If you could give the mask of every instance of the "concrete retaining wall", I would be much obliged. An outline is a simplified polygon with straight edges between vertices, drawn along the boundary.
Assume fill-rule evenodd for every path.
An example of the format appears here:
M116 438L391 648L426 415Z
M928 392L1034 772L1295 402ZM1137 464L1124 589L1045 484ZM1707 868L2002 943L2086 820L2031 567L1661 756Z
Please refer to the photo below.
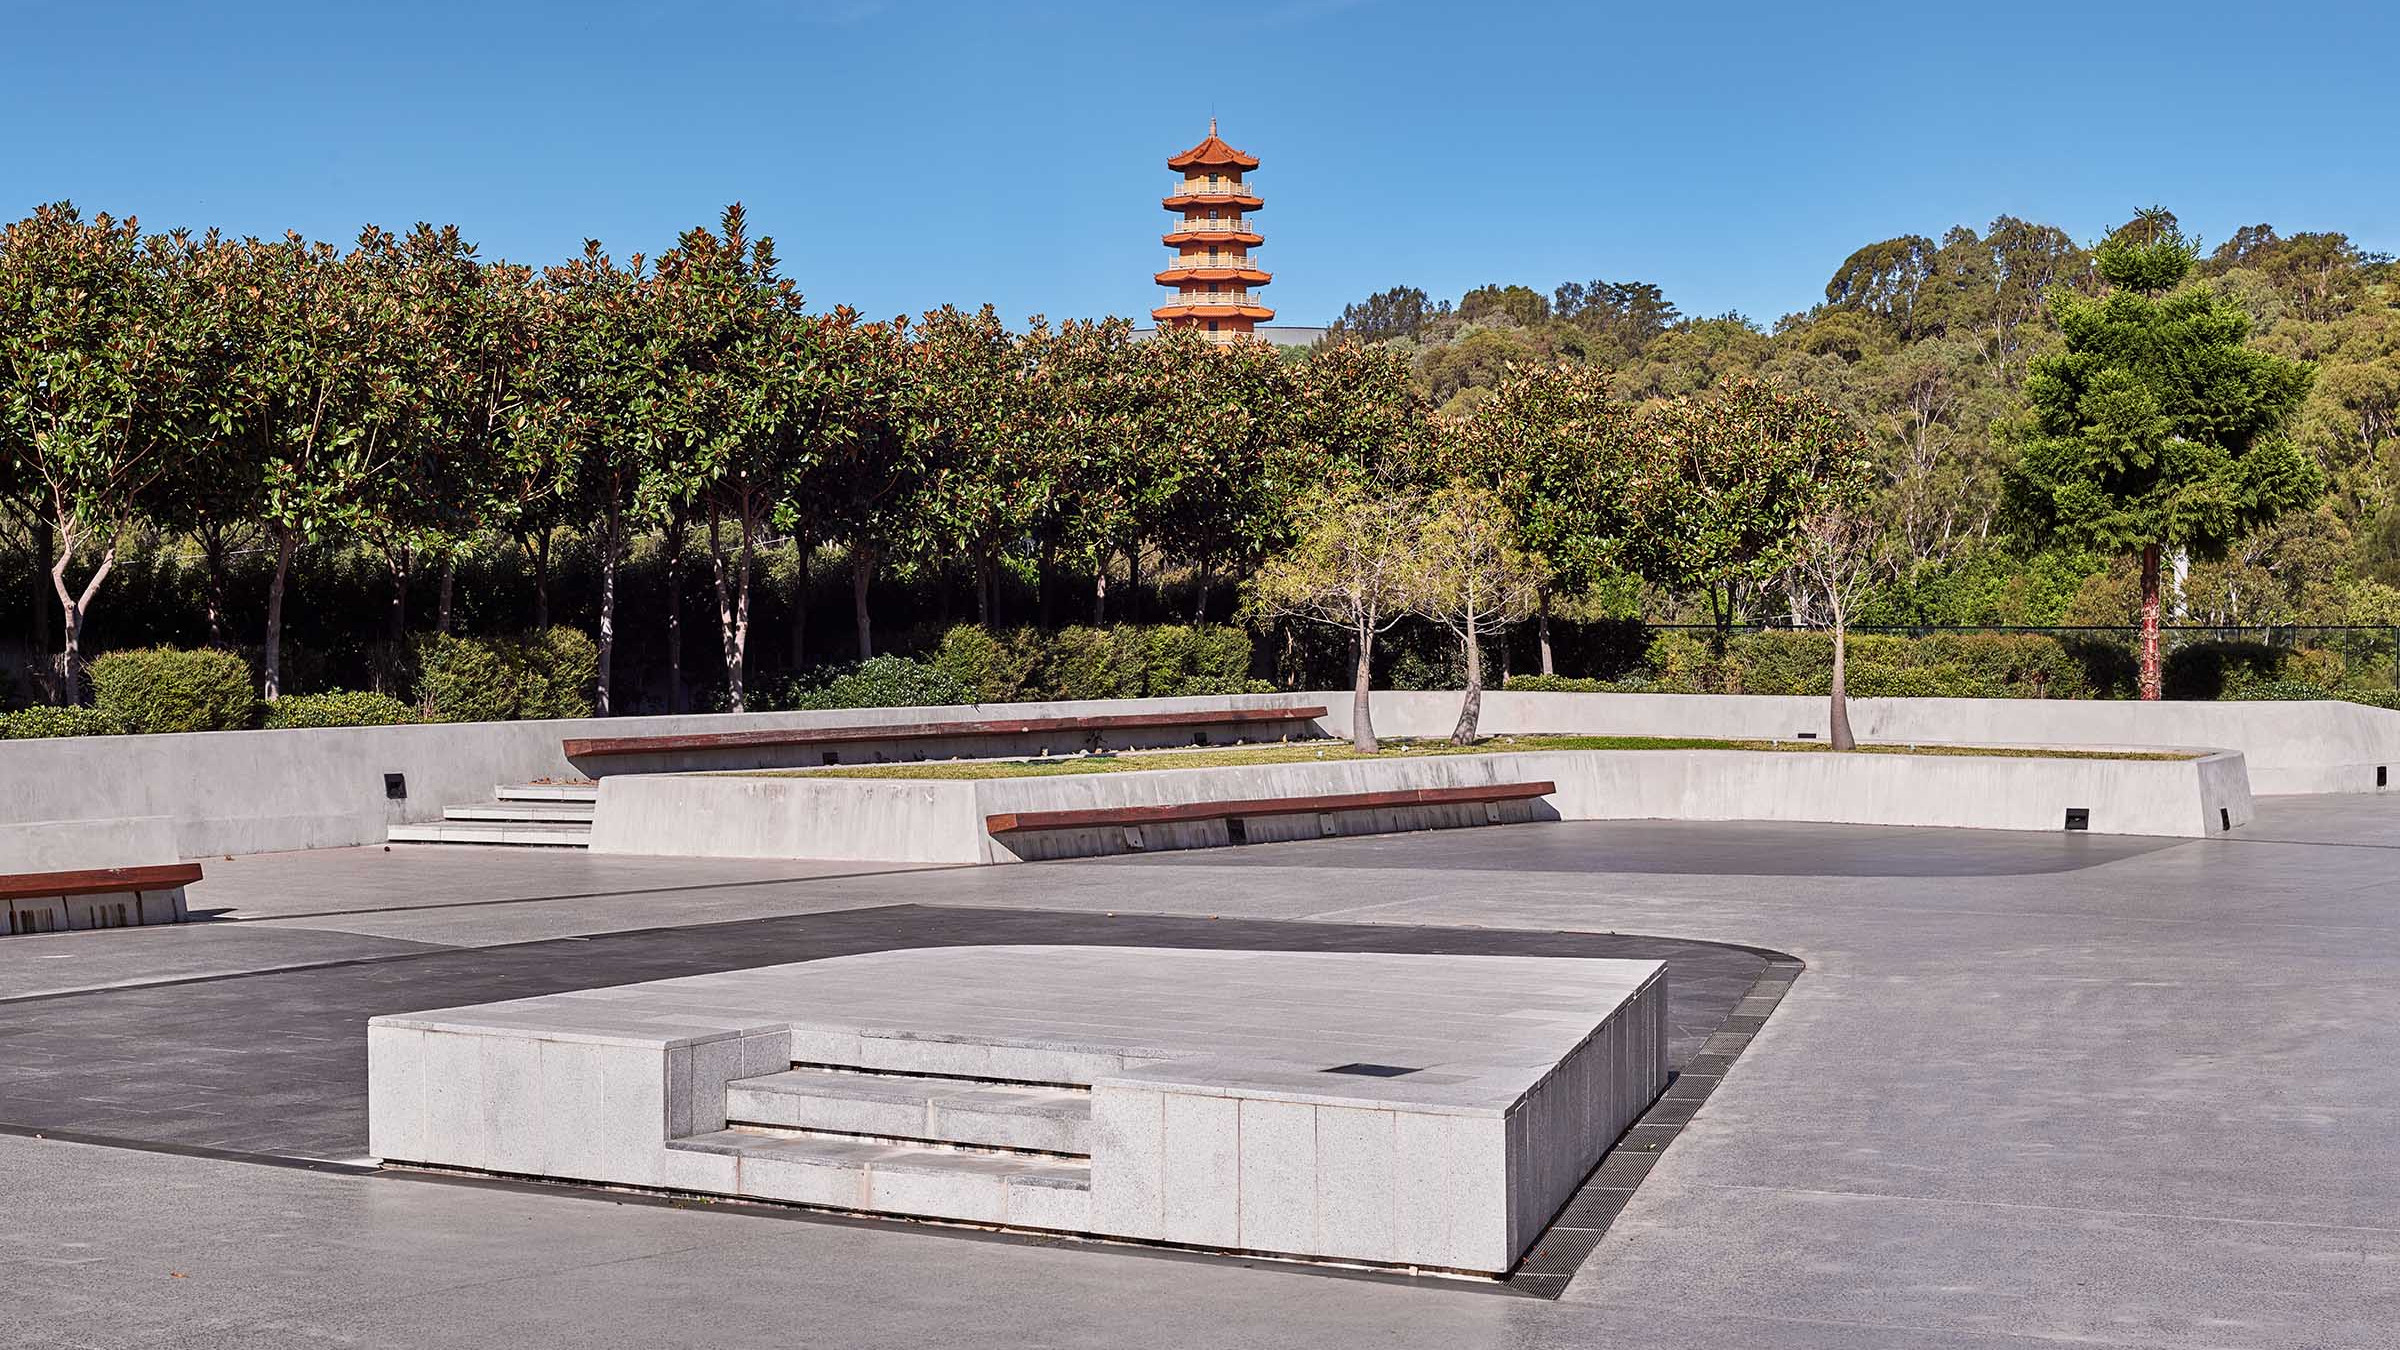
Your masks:
M2375 791L2378 767L2400 770L2400 712L2337 701L2168 702L1904 698L1851 700L1852 727L1862 741L1990 746L2119 747L2217 747L2241 752L2255 795ZM1499 692L1486 694L1480 728L1487 734L1574 733L1790 740L1802 734L1828 735L1828 701L1819 697ZM1456 720L1460 696L1450 692L1385 692L1373 696L1376 732L1393 736L1447 736ZM1310 694L1305 699L1328 706L1327 728L1348 736L1351 706L1346 695Z
M1543 819L1751 820L2059 831L2070 809L2083 810L2095 833L2200 837L2249 822L2253 807L2238 753L2215 752L2196 759L2155 760L1735 751L1549 751L995 779L978 781L665 775L609 779L602 784L591 847L605 853L979 863L1207 846L1229 842L1225 821L988 835L984 818L996 814L1553 781L1558 789L1546 799L1473 806L1418 807L1247 818L1249 841Z
M1141 711L1152 712L1288 705L1306 700L1289 694L925 708L638 717L0 741L0 825L164 815L173 821L176 848L186 857L381 843L390 825L438 820L445 805L485 800L496 784L586 776L562 754L561 740L582 737L655 735ZM385 774L404 775L406 798L386 797ZM874 758L878 746L842 746L846 759ZM590 768L621 771L643 765L594 763ZM911 752L897 745L882 748L902 758Z
M499 783L584 775L560 753L561 739L1024 716L1324 704L1323 732L1347 734L1349 695L1320 693L736 715L708 715L0 741L0 826L164 816L173 821L177 851L189 857L380 842L389 825L437 820L444 805L481 800ZM2215 746L2244 752L2255 793L2374 791L2377 768L2400 765L2400 713L2343 703L2138 703L2011 700L1856 700L1853 717L1864 739L1993 744ZM1489 732L1568 732L1785 738L1826 727L1824 699L1807 698L1494 692L1486 695L1484 726ZM1457 714L1456 693L1384 693L1374 696L1379 730L1394 735L1446 736ZM386 773L404 775L407 797L386 798ZM873 758L877 746L852 746L845 758ZM691 764L627 764L612 769L687 767ZM904 757L927 748L895 746L886 754Z

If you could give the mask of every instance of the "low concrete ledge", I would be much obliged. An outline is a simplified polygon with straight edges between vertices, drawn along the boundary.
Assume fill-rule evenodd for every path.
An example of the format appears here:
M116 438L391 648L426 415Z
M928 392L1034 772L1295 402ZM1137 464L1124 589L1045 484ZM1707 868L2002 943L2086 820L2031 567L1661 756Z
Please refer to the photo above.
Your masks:
M1221 845L1235 841L1223 802L1253 802L1255 813L1236 816L1245 842L1557 819L1749 820L2027 830L2082 828L2096 833L2201 837L2247 824L2253 810L2241 755L2223 750L2167 759L1695 750L1691 751L1533 751L971 780L673 775L610 778L601 786L592 842L594 852L947 863L1004 862ZM1550 783L1545 795L1451 805L1432 801L1328 810L1278 808L1275 801L1475 791L1527 783ZM1158 823L1091 825L1076 823L1095 812L1154 812ZM1026 820L1070 822L1057 828L1024 828ZM1015 827L990 833L995 817Z
M1606 1151L1666 1086L1667 979L1661 962L1570 958L1028 946L900 950L374 1019L369 1025L370 1153L387 1162L711 1194L1111 1238L1488 1275L1509 1271ZM1049 1112L1089 1112L1083 1155L1025 1148L984 1132L893 1124L887 1103L914 1090L1004 1098L1027 1084ZM763 1126L733 1114L771 1081L813 1080L818 1110L849 1105L854 1113Z

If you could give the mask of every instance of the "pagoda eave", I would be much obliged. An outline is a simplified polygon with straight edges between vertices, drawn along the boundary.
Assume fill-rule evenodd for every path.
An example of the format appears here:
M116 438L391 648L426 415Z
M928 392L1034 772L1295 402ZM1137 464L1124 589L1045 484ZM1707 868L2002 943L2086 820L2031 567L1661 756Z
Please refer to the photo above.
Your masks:
M1190 230L1176 230L1162 236L1162 243L1170 247L1209 243L1238 244L1244 247L1255 247L1264 243L1263 235L1253 232L1237 232Z
M1191 305L1170 303L1154 309L1150 314L1154 321L1164 321L1178 319L1242 319L1254 322L1267 322L1274 318L1275 310L1262 306Z
M1207 282L1240 281L1253 285L1265 285L1272 281L1272 274L1262 269L1230 266L1220 268L1172 269L1154 274L1154 279L1158 285L1179 286L1189 282Z
M1219 192L1206 193L1176 193L1162 199L1162 207L1171 210L1181 210L1192 207L1221 206L1239 206L1245 209L1257 209L1263 207L1263 198L1244 192Z

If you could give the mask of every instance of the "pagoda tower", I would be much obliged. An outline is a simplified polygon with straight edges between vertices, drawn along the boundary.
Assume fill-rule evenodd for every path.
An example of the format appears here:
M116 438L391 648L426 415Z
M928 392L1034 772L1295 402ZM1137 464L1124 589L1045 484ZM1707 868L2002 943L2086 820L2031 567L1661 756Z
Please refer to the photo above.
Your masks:
M1275 317L1254 290L1271 282L1271 274L1258 267L1248 250L1264 242L1245 213L1264 204L1242 176L1260 161L1220 140L1213 117L1206 139L1166 161L1182 178L1161 204L1180 218L1162 242L1178 252L1167 268L1154 276L1159 285L1175 288L1177 293L1151 313L1159 328L1188 327L1199 329L1215 341L1232 341Z

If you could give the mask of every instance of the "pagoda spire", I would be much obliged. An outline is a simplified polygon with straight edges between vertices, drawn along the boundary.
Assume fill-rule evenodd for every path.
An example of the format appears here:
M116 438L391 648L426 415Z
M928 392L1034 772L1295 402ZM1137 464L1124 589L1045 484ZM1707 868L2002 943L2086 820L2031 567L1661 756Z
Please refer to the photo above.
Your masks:
M1249 250L1264 242L1246 213L1264 205L1244 175L1258 166L1259 159L1221 140L1216 117L1211 114L1208 135L1194 147L1168 158L1168 167L1181 177L1161 204L1179 219L1161 241L1176 252L1167 269L1154 275L1157 284L1174 288L1176 292L1151 313L1160 328L1193 327L1215 341L1230 341L1252 334L1257 324L1272 321L1274 313L1254 291L1270 283L1273 276L1258 266Z

